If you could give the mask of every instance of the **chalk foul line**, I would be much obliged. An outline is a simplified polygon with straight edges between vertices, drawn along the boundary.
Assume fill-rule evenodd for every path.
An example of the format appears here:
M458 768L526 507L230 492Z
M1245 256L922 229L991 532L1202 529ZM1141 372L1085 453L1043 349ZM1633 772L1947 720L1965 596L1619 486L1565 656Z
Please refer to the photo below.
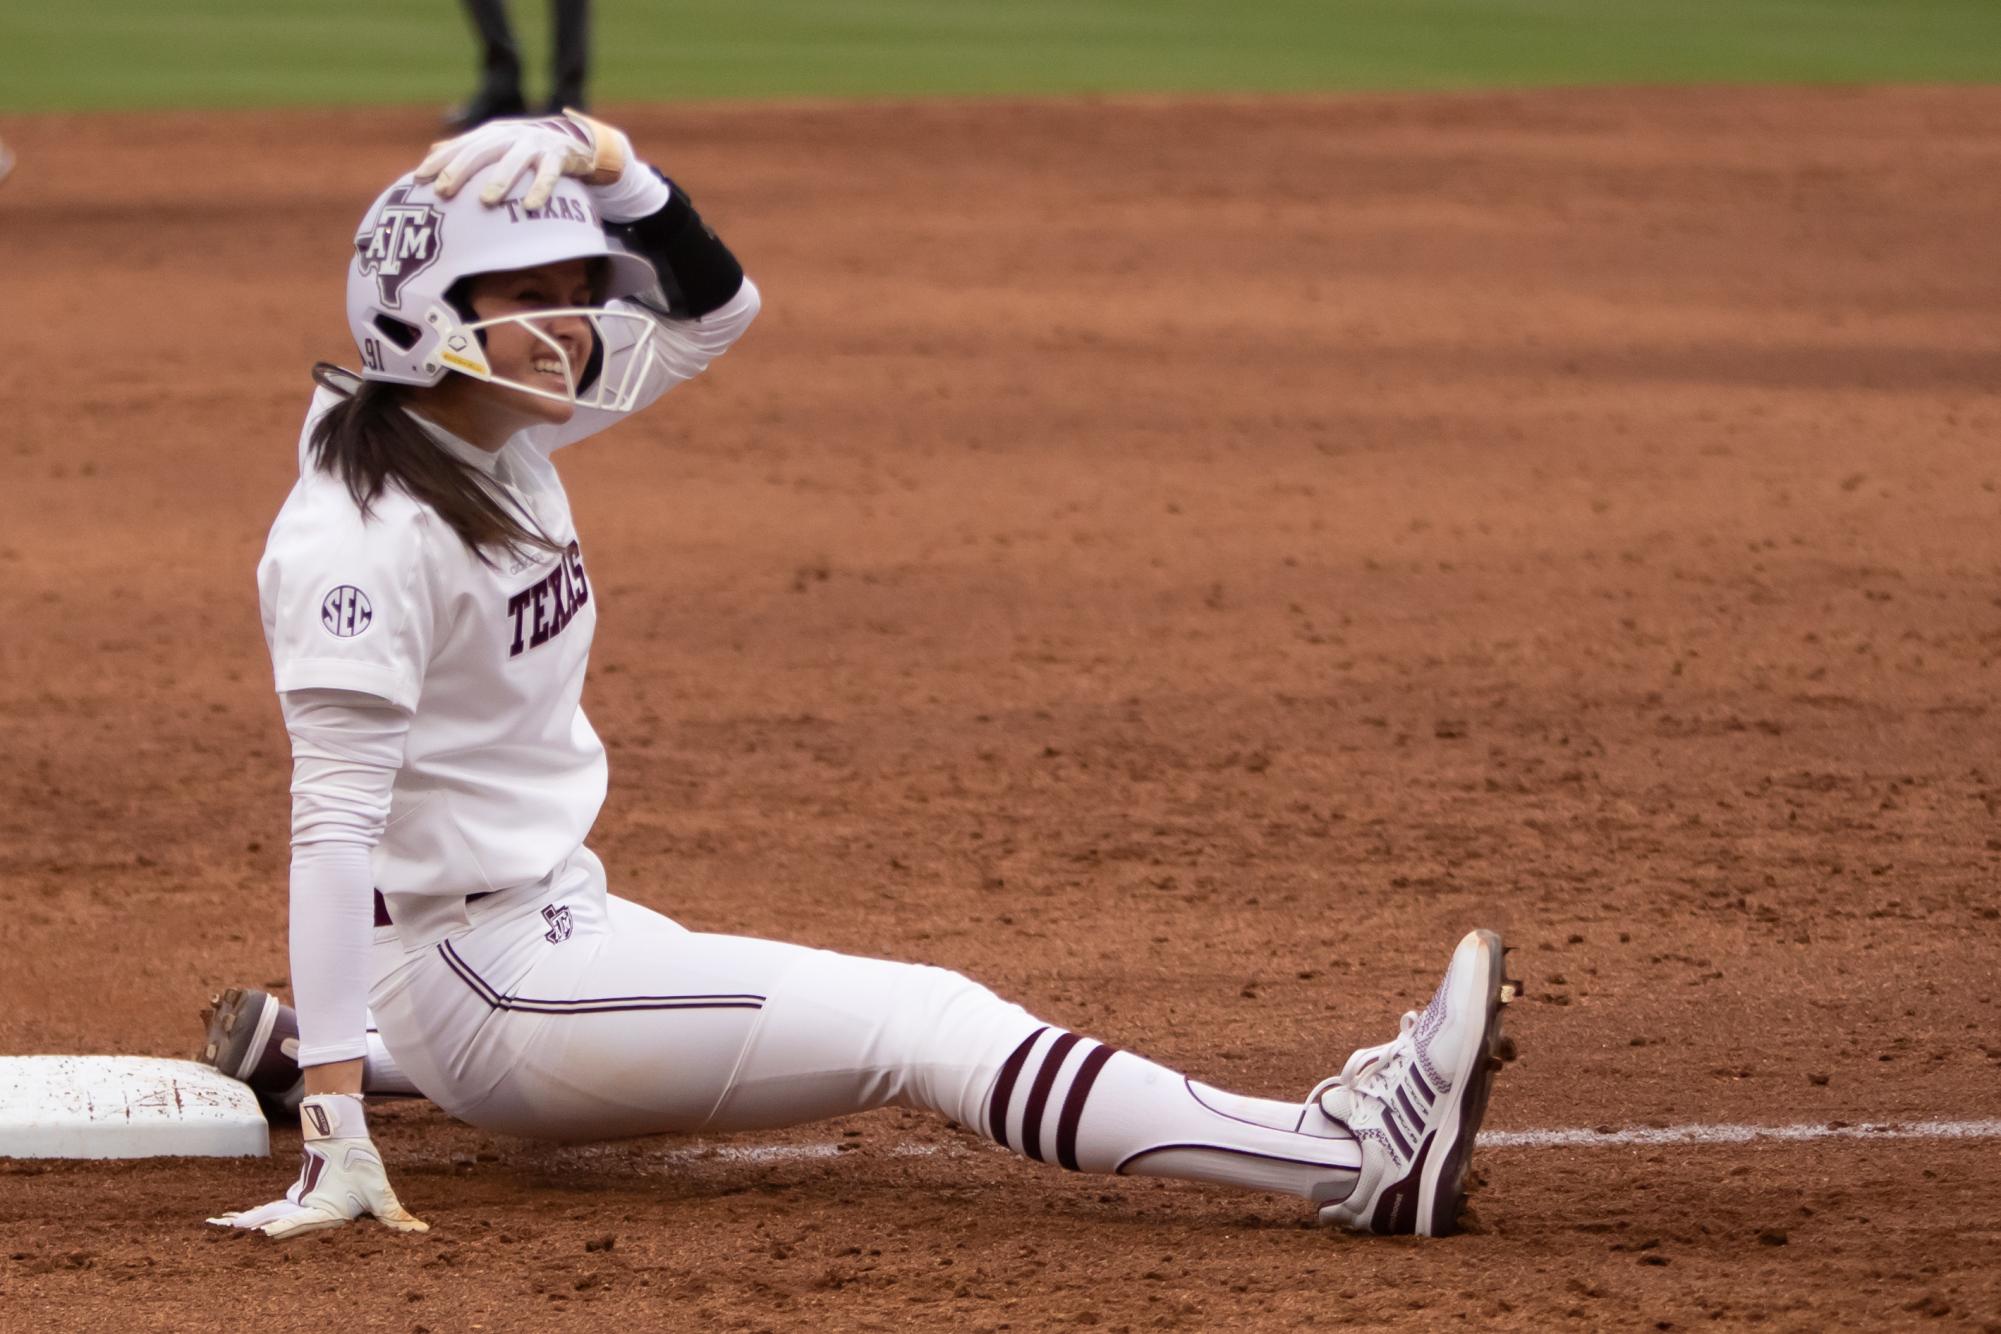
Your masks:
M1977 1119L1855 1123L1829 1122L1776 1125L1732 1124L1686 1124L1658 1127L1638 1126L1609 1129L1551 1129L1481 1132L1476 1143L1480 1148L1563 1148L1695 1144L1738 1144L1762 1141L1797 1142L1845 1139L1864 1140L1929 1140L2001 1138L2001 1119Z
M1608 1128L1562 1128L1482 1131L1477 1146L1488 1150L1575 1148L1666 1145L1727 1145L1768 1141L1777 1142L2001 1139L2001 1119L1975 1119L1853 1123L1829 1122L1768 1125L1722 1123ZM780 1163L833 1158L862 1145L849 1141L782 1145L717 1145L677 1147L644 1155L649 1158L672 1163ZM923 1157L966 1152L964 1148L919 1142L872 1149L898 1157ZM589 1156L589 1148L562 1150L567 1157Z

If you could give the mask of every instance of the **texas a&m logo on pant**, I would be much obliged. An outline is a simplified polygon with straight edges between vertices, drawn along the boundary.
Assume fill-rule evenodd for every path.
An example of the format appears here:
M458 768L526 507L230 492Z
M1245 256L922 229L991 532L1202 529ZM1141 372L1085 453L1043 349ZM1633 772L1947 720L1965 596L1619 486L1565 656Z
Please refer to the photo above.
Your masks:
M573 928L571 909L566 905L547 905L541 911L542 915L549 924L549 929L545 934L545 939L552 943L559 944L570 938Z

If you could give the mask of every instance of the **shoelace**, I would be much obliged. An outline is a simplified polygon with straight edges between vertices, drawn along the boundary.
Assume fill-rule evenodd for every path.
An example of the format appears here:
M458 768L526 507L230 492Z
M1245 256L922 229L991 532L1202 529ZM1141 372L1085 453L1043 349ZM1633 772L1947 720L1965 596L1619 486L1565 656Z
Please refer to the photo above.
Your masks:
M1390 1096L1390 1069L1393 1057L1402 1049L1407 1049L1407 1042L1419 1016L1417 1011L1407 1011L1400 1017L1398 1038L1377 1046L1358 1049L1351 1054L1341 1073L1323 1081L1309 1094L1309 1101L1318 1103L1336 1117L1345 1120L1359 1097L1369 1097L1382 1102ZM1330 1092L1335 1096L1335 1106L1329 1109L1321 1096Z

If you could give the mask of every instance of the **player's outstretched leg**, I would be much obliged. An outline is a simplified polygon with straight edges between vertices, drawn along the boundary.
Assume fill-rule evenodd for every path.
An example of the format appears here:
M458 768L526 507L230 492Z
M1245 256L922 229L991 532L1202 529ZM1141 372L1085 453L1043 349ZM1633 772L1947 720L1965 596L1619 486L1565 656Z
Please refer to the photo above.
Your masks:
M1500 1032L1500 1007L1512 998L1515 985L1502 978L1503 947L1494 932L1476 930L1461 941L1429 1005L1403 1017L1397 1039L1352 1054L1342 1073L1318 1085L1303 1107L1224 1093L1076 1035L1046 1029L1023 1042L995 1079L985 1126L998 1142L1071 1169L1193 1179L1287 1192L1319 1204L1321 1221L1384 1234L1446 1235L1456 1230L1472 1150L1496 1070L1514 1055L1514 1044ZM1200 1113L1173 1096L1177 1083Z
M1149 1060L1048 1024L951 970L839 954L777 942L689 932L668 918L580 883L558 894L560 905L487 899L470 930L428 952L393 950L372 1009L413 1080L453 1116L501 1132L579 1140L666 1131L744 1131L790 1126L894 1104L937 1111L1027 1157L1078 1171L1174 1177L1293 1194L1317 1206L1324 1221L1377 1231L1444 1233L1453 1229L1492 1068L1510 1053L1498 1027L1504 992L1499 938L1477 931L1461 943L1435 996L1390 1042L1355 1054L1341 1073L1298 1102L1244 1097L1207 1086Z
M265 1106L293 1113L304 1095L303 1079L297 1063L298 1025L295 1012L269 993L253 988L232 988L213 997L202 1013L204 1040L196 1059L249 1086ZM367 1035L368 1050L364 1064L364 1091L375 1096L422 1097L391 1059L377 1032L372 1027Z

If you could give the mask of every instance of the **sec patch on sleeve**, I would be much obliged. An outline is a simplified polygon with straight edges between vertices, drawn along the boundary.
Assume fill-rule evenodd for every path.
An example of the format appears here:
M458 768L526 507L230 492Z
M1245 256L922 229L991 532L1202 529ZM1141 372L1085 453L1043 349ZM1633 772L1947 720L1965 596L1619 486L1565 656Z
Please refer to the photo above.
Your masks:
M328 592L322 602L320 615L323 628L338 638L349 638L359 635L369 627L373 616L370 600L362 590L352 585L340 585Z

